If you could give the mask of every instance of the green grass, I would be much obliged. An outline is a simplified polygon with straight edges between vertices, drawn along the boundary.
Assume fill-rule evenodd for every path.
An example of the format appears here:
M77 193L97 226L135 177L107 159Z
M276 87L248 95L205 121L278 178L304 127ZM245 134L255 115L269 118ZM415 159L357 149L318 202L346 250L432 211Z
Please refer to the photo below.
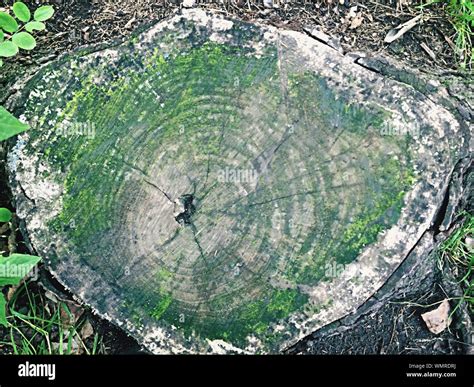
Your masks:
M102 339L97 333L92 337L84 341L79 333L85 321L82 317L75 323L71 325L64 322L73 314L65 302L60 301L56 303L48 302L41 291L32 290L30 284L22 284L15 292L8 304L8 315L7 319L9 324L7 328L0 329L0 352L24 355L76 354L80 353L92 355L102 353Z
M452 269L456 275L457 279L462 287L463 291L463 295L457 300L456 305L452 310L451 317L463 303L467 303L468 309L472 319L474 315L474 251L472 247L467 245L467 238L474 238L474 216L471 214L464 213L465 217L464 223L442 244L439 250L438 261L439 268L442 270Z
M455 55L460 67L465 69L474 67L473 37L474 25L474 2L471 0L429 0L428 2L423 4L422 7L430 6L435 3L440 4L444 4L447 16L455 31L454 41L456 48Z

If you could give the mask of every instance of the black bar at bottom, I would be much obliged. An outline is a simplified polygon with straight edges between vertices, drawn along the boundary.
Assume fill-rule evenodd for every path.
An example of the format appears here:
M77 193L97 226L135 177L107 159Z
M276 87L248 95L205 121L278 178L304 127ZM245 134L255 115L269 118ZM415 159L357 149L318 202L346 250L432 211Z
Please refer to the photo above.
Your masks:
M140 385L152 380L154 385L167 385L187 383L191 385L215 383L221 385L241 383L245 385L253 385L258 382L268 386L270 382L289 383L293 386L310 381L312 386L338 385L345 382L349 387L355 384L385 386L410 386L414 385L470 387L474 386L474 357L468 356L280 356L124 356L0 356L0 387L7 387L27 385L41 386L96 385Z

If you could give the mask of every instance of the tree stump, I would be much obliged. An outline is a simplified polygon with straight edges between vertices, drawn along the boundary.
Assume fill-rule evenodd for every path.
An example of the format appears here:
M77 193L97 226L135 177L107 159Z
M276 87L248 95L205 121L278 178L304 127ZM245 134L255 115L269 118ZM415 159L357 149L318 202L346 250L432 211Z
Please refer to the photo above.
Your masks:
M26 83L16 101L17 110L33 129L22 135L8 155L12 187L28 239L56 278L96 312L121 326L153 352L278 352L318 328L349 313L366 301L388 278L429 227L440 208L450 173L466 146L458 120L451 113L409 86L371 72L326 46L300 33L232 20L194 9L166 20L120 44L81 50L48 64Z

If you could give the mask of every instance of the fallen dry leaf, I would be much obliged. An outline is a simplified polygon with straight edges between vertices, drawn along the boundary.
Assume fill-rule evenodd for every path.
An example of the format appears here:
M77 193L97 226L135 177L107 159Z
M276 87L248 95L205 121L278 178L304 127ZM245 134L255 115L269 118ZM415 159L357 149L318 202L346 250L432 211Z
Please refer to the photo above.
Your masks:
M10 301L13 297L19 286L18 285L16 286L11 286L8 290L6 298L7 301Z
M89 320L87 319L84 324L80 332L80 335L83 341L90 337L94 334L94 331L92 326Z
M124 29L128 29L132 27L132 25L136 22L136 18L134 17L133 17L125 24Z
M390 30L387 34L384 40L384 42L389 43L391 43L402 36L408 31L418 24L421 21L422 15L419 15L398 26Z
M60 305L60 314L61 322L64 328L69 328L76 324L76 323L84 313L84 309L78 304L73 301L65 300Z
M59 301L58 297L52 292L50 290L46 290L44 294L46 298L53 302L55 304L57 304Z
M358 27L362 24L363 20L363 18L362 13L358 13L353 19L352 17L351 25L350 23L349 29L354 29Z
M437 308L433 310L422 314L421 316L425 322L429 330L434 334L438 334L442 332L448 327L450 322L449 317L450 306L448 300L445 298Z
M84 353L83 347L79 344L75 337L73 338L69 341L67 337L64 338L65 342L60 343L58 342L52 342L51 344L53 349L55 353L60 353L60 351L65 354L75 354L79 355Z
M436 56L434 52L425 44L427 43L422 42L420 45L423 50L429 55L432 60L436 61Z

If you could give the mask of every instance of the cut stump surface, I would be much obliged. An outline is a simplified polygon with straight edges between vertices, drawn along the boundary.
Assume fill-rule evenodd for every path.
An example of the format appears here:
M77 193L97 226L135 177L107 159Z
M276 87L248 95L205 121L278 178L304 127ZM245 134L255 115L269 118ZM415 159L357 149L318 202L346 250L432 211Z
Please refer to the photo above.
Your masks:
M368 71L337 52L303 34L232 20L194 9L162 22L121 44L102 49L75 52L45 66L23 88L18 109L33 129L20 137L8 156L12 187L17 200L18 215L23 218L29 240L58 280L97 312L127 330L153 352L277 352L320 327L356 309L385 282L431 224L440 204L451 172L465 145L458 120L449 112L410 87Z

